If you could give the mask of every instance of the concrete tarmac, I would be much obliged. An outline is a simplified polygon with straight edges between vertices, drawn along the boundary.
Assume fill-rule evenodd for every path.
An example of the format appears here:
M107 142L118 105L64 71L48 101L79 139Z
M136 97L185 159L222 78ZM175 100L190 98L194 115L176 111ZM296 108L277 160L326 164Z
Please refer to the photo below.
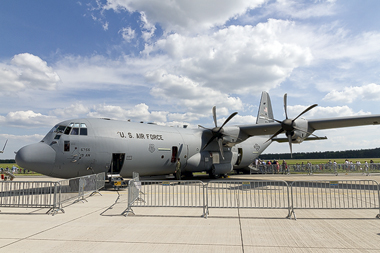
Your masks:
M375 217L380 210L296 210L297 220L285 218L288 210L254 209L211 209L207 219L202 217L203 208L160 208L134 207L135 215L123 216L119 214L127 208L127 190L109 190L88 198L86 202L81 202L64 206L65 213L59 213L54 216L45 214L48 209L0 208L0 252L105 252L109 251L136 252L299 252L378 252L380 248L380 220ZM380 180L380 176L342 175L315 175L311 176L289 175L236 175L231 178L247 179L292 180L340 180L361 179ZM39 181L37 177L28 180ZM26 180L26 178L18 178L15 180Z

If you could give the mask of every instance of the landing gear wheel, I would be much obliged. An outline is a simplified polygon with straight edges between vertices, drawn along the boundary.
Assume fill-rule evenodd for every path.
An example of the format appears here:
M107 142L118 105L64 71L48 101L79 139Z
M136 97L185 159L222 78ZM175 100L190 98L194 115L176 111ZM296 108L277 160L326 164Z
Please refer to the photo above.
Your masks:
M215 168L212 168L209 173L209 177L212 179L217 179L221 176L220 175L215 173Z
M193 173L188 171L185 171L184 174L185 178L193 178Z

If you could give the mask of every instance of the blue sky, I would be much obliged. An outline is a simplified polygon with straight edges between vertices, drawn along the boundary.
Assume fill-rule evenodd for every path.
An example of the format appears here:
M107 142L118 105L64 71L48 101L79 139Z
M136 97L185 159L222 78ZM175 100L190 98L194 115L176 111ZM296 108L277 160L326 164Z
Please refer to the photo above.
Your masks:
M211 107L216 104L220 123L234 111L240 112L229 124L250 124L255 122L261 91L266 90L270 93L276 119L283 120L283 94L288 93L288 116L295 117L308 106L315 103L320 105L304 115L305 119L372 114L379 114L380 92L380 25L378 14L380 1L317 0L313 1L270 0L194 0L125 0L47 1L0 1L0 146L8 139L8 146L0 158L14 158L14 152L23 146L40 140L57 122L76 117L105 117L124 120L154 122L164 125L177 126L185 124L195 127L199 124L212 127ZM329 137L326 141L306 142L293 147L294 152L358 149L379 147L379 126L367 126L357 128L317 131L316 135ZM270 153L288 152L288 144L274 143L266 150Z

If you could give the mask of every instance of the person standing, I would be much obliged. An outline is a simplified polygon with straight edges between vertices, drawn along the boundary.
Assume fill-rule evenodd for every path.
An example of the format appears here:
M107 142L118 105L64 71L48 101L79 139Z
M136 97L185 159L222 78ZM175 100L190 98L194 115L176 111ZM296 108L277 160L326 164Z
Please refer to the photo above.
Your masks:
M177 180L181 180L181 165L180 158L178 158L176 165L175 175Z
M287 170L288 168L287 164L285 160L283 160L282 165L282 174L288 174Z

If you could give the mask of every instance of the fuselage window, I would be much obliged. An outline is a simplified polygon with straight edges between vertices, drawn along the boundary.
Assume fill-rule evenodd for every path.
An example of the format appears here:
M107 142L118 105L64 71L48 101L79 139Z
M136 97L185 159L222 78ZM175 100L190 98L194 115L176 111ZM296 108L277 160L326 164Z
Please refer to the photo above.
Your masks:
M65 152L69 152L70 150L70 141L64 141L64 150Z

